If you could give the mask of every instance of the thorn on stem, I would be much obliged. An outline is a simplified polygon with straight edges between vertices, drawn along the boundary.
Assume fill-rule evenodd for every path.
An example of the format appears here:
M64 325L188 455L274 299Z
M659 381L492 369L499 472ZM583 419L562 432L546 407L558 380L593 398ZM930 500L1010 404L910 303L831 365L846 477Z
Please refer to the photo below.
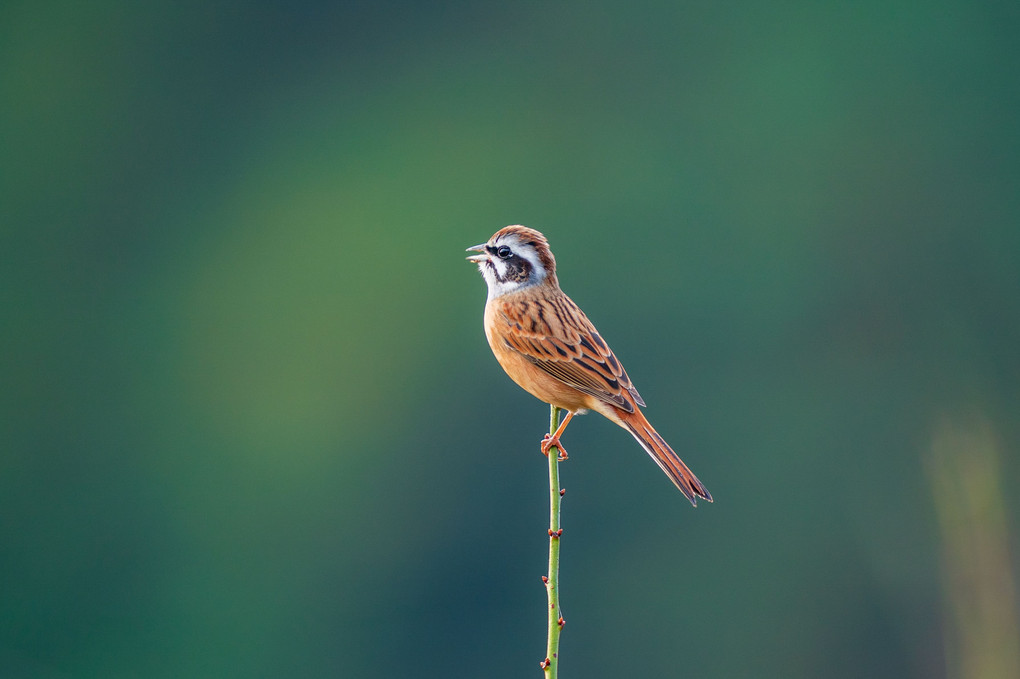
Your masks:
M549 579L547 576L544 575L540 577L542 577L542 581L548 585Z
M565 489L560 489L559 493L561 497L565 495Z
M564 626L565 622L564 618L561 615L558 620L557 622L560 628L561 627L562 628Z

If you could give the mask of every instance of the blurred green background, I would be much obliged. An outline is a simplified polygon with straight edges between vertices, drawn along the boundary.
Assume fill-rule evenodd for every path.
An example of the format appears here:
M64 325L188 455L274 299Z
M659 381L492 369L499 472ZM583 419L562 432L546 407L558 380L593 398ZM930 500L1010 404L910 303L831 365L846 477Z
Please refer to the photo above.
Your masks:
M7 677L537 677L545 643L546 465L537 450L549 409L513 385L493 360L480 327L485 285L462 251L510 222L545 231L558 258L561 283L613 345L650 407L645 412L717 498L694 511L624 431L594 415L575 422L566 435L562 677L1009 677L1016 650L1015 560L1020 438L1020 11L1015 2L711 3L438 3L6 2L0 10L0 385L0 675ZM986 659L1000 674L967 670Z

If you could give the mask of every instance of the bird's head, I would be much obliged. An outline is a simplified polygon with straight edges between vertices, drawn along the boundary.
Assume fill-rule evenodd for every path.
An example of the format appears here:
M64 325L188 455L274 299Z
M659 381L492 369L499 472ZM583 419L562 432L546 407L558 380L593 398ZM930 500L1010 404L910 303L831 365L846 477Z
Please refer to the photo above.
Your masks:
M480 253L466 257L468 261L477 263L488 286L490 300L531 286L547 283L556 286L555 261L545 237L538 231L519 225L512 225L500 229L485 243L468 248L467 251Z

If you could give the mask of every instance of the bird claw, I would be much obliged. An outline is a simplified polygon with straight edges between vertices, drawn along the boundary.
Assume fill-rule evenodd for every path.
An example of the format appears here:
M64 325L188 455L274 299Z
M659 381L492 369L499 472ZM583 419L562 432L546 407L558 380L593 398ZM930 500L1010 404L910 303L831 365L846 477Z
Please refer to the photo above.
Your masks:
M546 434L543 438L540 444L541 452L548 457L551 448L555 446L558 450L557 462L561 462L566 461L569 457L565 449L560 442L559 437Z

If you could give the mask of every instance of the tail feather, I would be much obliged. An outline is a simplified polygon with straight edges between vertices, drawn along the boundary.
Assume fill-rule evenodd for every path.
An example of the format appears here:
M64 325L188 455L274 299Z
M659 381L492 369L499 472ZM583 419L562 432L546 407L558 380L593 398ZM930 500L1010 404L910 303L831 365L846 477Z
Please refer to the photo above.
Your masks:
M696 507L698 497L712 503L712 497L708 490L643 416L640 412L636 412L623 419L623 425L686 497Z

